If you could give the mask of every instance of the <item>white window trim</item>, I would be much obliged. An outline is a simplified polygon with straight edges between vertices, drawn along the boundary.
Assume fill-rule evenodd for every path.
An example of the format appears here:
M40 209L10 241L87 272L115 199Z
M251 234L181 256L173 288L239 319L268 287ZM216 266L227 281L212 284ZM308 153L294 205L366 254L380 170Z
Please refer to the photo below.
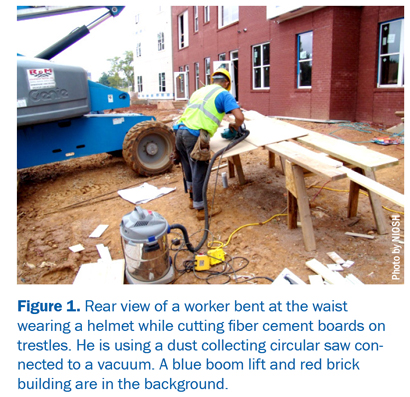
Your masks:
M252 65L252 89L255 90L268 90L270 89L270 85L267 87L263 87L264 79L263 68L265 67L269 67L269 73L270 71L270 62L269 65L263 65L262 58L261 61L261 65L256 67L253 65L254 61L254 48L257 47L261 47L261 56L263 53L262 45L269 44L269 50L270 48L270 42L261 43L261 44L253 45L252 48L252 61L251 59ZM255 87L255 76L254 71L257 67L261 69L261 79L262 87Z
M239 21L239 5L238 8L238 18L235 20L230 21L230 22L223 26L222 13L223 15L222 8L226 6L218 6L218 29L224 28L233 24Z
M379 40L378 69L377 88L404 88L404 69L403 71L404 63L404 39L405 41L404 32L404 18L397 18L397 19L380 23L379 32ZM401 31L399 57L398 80L397 84L380 84L381 78L381 62L382 56L380 53L380 42L382 38L382 26L388 23L393 22L397 20L401 20ZM383 54L383 56L390 55L388 54Z
M299 68L300 63L307 62L312 62L312 68L313 66L313 57L302 60L300 58L299 46L297 49L297 63L298 61L297 69L298 73L300 70L300 66ZM306 86L301 86L300 83L300 72L297 77L297 89L311 89L312 87L312 85ZM311 31L307 32L305 32L297 35L298 39L298 44L299 42L299 37L305 34L311 33L312 35L312 47L313 45L313 32Z
M188 10L185 10L184 12L179 15L178 16L178 48L181 49L187 48L189 45L189 35L188 14ZM181 34L182 36L180 19L183 18L184 36L184 44L182 47L181 42Z
M198 8L199 10L199 6L194 6L194 32L198 32L199 30L199 17L198 15L199 13Z
M210 22L210 6L204 6L204 23L206 23Z
M211 61L210 57L206 57L204 60L205 72L205 84L208 84L207 81L208 81L207 77L209 76L209 83L210 85L211 79ZM207 74L207 59L209 62L209 74Z
M199 73L199 62L195 62L197 63L194 63L195 76L195 90L199 89L200 80Z
M141 43L139 43L141 42L137 43L136 48L136 57L141 57Z

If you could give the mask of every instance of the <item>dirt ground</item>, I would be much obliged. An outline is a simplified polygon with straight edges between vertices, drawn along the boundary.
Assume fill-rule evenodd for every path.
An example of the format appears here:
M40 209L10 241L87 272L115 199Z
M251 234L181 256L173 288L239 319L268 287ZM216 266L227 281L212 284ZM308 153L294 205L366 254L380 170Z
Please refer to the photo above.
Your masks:
M286 213L287 202L285 180L278 160L274 169L268 168L268 152L260 148L240 156L247 184L240 186L236 178L229 178L229 188L224 190L220 173L227 170L227 166L212 173L208 190L208 200L223 211L210 220L210 238L226 243L233 232L244 225L257 224L242 228L233 234L224 250L231 259L230 267L216 266L213 275L189 271L192 255L185 251L170 251L177 270L174 284L214 284L244 282L251 284L269 284L286 267L308 284L308 276L314 274L304 263L313 257L325 264L333 263L326 253L334 251L344 259L354 261L354 265L343 271L343 275L352 273L365 284L391 284L404 282L403 255L401 255L401 281L392 281L393 262L391 226L386 235L378 235L369 200L364 194L360 195L358 218L347 218L348 179L331 182L316 176L306 178L317 247L317 251L307 252L304 247L301 228L288 230L286 216L279 216L268 222L273 215ZM204 222L196 220L195 211L188 208L188 198L184 190L180 166L174 166L171 172L151 178L137 176L121 158L106 154L93 156L21 170L17 201L17 284L72 284L81 264L98 262L99 257L96 244L108 246L112 259L123 259L119 227L122 217L133 209L134 205L118 196L117 190L138 186L146 182L158 187L175 187L176 191L140 206L159 213L171 224L179 223L185 226L194 246L202 239ZM307 129L343 138L399 159L399 165L377 171L377 181L404 194L404 144L385 146L368 142L374 138L385 136L385 126L372 125L372 132L343 128L333 124L299 121L288 121ZM125 110L152 115L168 124L182 112L178 109L158 110L156 105L140 105ZM390 226L392 216L404 209L381 197L386 219ZM100 238L89 238L90 233L100 224L110 225ZM348 236L345 231L375 236L373 240ZM85 249L74 254L68 247L81 243ZM404 215L400 214L400 235L404 242ZM169 235L169 240L180 237L177 232Z

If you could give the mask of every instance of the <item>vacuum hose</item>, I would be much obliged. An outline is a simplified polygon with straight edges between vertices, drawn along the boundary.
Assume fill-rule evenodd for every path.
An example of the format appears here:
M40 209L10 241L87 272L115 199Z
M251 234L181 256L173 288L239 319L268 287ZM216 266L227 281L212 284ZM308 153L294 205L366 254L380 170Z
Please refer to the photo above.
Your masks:
M207 239L209 230L208 231L209 225L208 212L207 191L208 185L213 165L216 159L224 153L232 148L236 145L244 140L248 137L250 132L246 128L239 127L238 133L237 133L235 138L224 148L215 153L211 159L208 167L203 186L204 209L205 217L205 223L204 234L202 239L199 243L197 247L193 247L189 240L188 234L186 228L180 224L176 224L170 225L170 229L179 229L183 234L186 245L188 250L193 253L199 251Z

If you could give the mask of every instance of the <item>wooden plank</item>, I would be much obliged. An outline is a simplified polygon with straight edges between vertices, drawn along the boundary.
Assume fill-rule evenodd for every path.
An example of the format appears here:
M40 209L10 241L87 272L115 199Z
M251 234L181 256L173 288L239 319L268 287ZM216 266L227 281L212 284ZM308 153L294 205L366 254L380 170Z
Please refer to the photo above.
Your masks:
M235 166L237 172L239 183L240 185L244 185L246 182L241 162L240 157L239 155L234 155L233 157L232 155L232 160Z
M297 199L297 193L295 185L294 176L293 174L292 163L287 160L285 160L285 181L287 190L292 193L292 195L296 197Z
M384 214L381 202L379 195L372 191L373 190L368 189L369 198L376 223L377 230L380 235L388 234L387 223ZM365 177L372 181L376 183L376 177L374 171L365 170ZM403 196L403 207L404 205L404 194Z
M228 172L229 178L231 178L235 177L235 170L232 158L228 158Z
M347 167L343 167L346 172L348 178L358 184L396 204L404 208L405 198L404 194L402 194L392 189L387 187L368 177L360 174L359 173L349 169Z
M336 285L347 285L348 281L342 276L338 273L330 270L320 262L316 259L312 259L308 261L307 260L306 264L308 267L316 273L322 276L328 283Z
M297 200L295 196L289 191L287 193L287 212L288 216L287 217L288 229L296 229L297 227Z
M308 251L316 250L316 245L313 228L312 220L310 212L309 203L303 172L302 168L297 165L292 166L297 194L297 200L300 217L302 227L302 231L305 249Z
M380 153L352 143L311 131L310 131L308 135L297 138L298 141L324 152L336 158L366 170L374 170L399 164L399 160L390 156Z
M274 144L265 145L267 149L308 170L316 174L332 180L336 180L341 179L346 177L346 171L343 170L343 167L339 167L337 168L326 163L311 156L306 155L305 153L297 152L291 149L289 149L287 145L282 143L278 143Z
M268 152L268 167L270 168L274 168L275 166L275 154L273 152L269 151Z
M297 153L305 154L306 155L317 159L320 161L337 168L343 166L343 162L333 159L328 156L328 154L321 152L314 152L311 150L292 141L282 141L284 142L280 142L280 145L284 146L291 150L292 150Z
M358 212L359 195L360 191L360 185L359 185L355 182L351 180L350 183L349 193L348 200L347 214L348 218L356 217ZM355 168L355 169L359 173L363 171L359 168Z

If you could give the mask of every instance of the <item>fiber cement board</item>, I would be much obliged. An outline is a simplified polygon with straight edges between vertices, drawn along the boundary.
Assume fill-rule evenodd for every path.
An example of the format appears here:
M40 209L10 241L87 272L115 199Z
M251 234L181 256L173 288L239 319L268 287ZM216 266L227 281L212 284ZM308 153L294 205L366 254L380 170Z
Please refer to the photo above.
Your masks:
M210 142L210 146L211 150L215 153L229 145L230 141L225 139L221 137L221 133L223 132L224 128L219 128L211 139ZM223 154L224 158L232 156L237 155L251 151L258 147L250 143L245 140L236 145L231 149Z
M246 121L246 128L251 132L246 141L256 146L262 146L304 136L308 134L308 130L304 129L276 119L266 117L266 118L257 119L249 121Z

